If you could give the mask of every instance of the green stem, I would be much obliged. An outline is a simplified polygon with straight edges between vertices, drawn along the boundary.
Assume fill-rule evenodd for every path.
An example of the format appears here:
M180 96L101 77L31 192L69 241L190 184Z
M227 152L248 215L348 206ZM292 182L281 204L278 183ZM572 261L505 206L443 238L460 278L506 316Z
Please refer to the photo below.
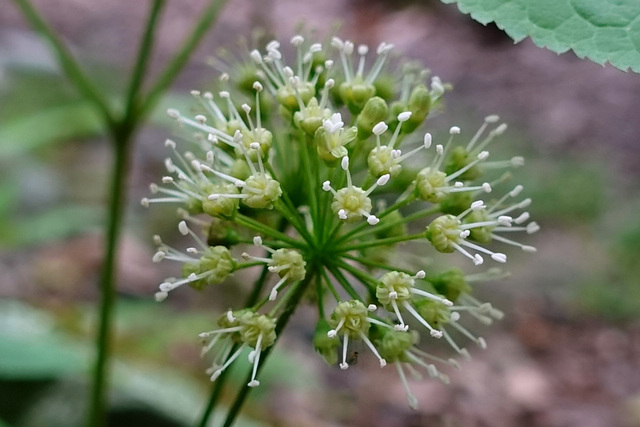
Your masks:
M137 57L136 63L134 66L128 91L127 102L125 109L125 117L135 117L140 89L141 88L148 65L149 59L153 48L154 36L158 20L163 8L166 4L166 0L154 0L149 15Z
M85 97L90 100L104 117L105 121L109 127L113 128L116 122L109 106L105 99L100 92L84 73L76 61L71 53L51 27L47 24L28 0L14 0L29 24L42 34L51 44L61 66L68 78Z
M295 289L289 298L286 305L278 319L275 329L276 335L276 342L262 353L258 367L258 373L261 370L276 344L281 334L302 298L308 286L314 279L316 275L315 268L313 267L309 269L306 278L297 284ZM251 379L252 372L249 372L248 376L231 407L228 412L223 427L231 427L239 413L242 406L252 388L247 386L248 383ZM206 423L199 426L205 427Z
M363 257L347 254L349 253L345 253L340 255L344 258L350 259L359 263L366 266L371 267L377 268L388 271L396 271L405 273L413 276L416 272L411 272L407 270L392 266L387 264L366 259L367 258Z
M275 239L283 241L296 248L305 248L306 246L302 243L275 229L254 219L239 213L236 213L235 219L238 224Z
M228 0L213 0L203 12L200 19L191 33L184 42L178 52L151 87L145 100L141 105L139 111L141 115L147 114L155 105L158 100L171 84L184 66L193 52L197 47L204 36L213 24L226 4Z
M100 301L98 334L96 340L97 356L94 369L89 411L88 426L97 427L105 425L107 402L109 359L111 354L112 328L112 319L115 306L116 294L117 250L119 236L122 225L126 199L126 187L127 173L132 134L131 129L123 129L119 132L114 132L113 139L115 150L115 157L109 193L110 196L105 246L106 252L100 280Z
M420 239L425 239L426 241L425 232L415 234L403 236L399 236L382 239L380 239L364 242L345 247L337 248L341 252L347 252L360 249L367 249L365 248L380 246L393 244L401 242Z
M347 293L355 300L360 300L361 298L357 292L351 285L346 277L342 273L338 268L333 265L329 265L328 268L331 273L340 284Z

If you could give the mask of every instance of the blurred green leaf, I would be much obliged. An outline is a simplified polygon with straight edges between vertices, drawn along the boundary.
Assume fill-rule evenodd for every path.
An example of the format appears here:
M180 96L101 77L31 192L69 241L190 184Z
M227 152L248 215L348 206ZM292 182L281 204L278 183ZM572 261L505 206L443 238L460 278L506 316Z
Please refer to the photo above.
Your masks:
M640 3L636 0L450 0L441 0L445 3L457 3L461 12L470 14L472 18L483 24L494 22L517 42L529 36L536 45L547 48L559 54L571 49L579 57L585 57L599 64L609 63L622 70L630 69L640 73Z
M71 205L54 208L20 219L0 225L0 241L13 246L19 246L40 243L63 238L99 226L104 215L100 208L77 205Z
M26 305L15 302L5 302L0 304L0 378L7 379L38 379L55 378L71 373L78 373L87 368L86 359L74 345L52 329L52 320L46 315Z
M85 101L80 101L63 105L57 105L3 122L0 131L0 158L9 159L29 152L50 144L99 135L103 131L100 118L89 103Z

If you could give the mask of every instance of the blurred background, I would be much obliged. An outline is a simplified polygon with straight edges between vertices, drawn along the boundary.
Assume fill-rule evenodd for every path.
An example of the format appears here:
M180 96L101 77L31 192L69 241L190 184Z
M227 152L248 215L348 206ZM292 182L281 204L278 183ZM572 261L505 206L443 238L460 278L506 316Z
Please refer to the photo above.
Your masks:
M161 174L165 140L175 131L163 112L170 106L188 109L191 89L207 89L219 74L208 65L222 46L233 52L241 38L263 42L275 36L287 41L301 26L324 36L340 21L340 37L372 45L387 40L405 55L421 61L455 89L446 96L445 112L428 123L437 136L454 124L475 130L486 115L498 113L511 127L491 152L526 155L527 166L515 172L533 200L532 215L543 228L527 242L539 248L533 256L514 256L509 266L513 276L481 288L482 297L507 312L504 321L479 332L488 340L488 350L472 349L472 359L458 372L450 372L450 387L428 380L411 383L421 408L411 412L396 371L375 369L376 363L364 357L347 372L326 365L313 351L310 340L315 318L301 308L264 371L261 387L250 398L239 426L325 427L336 426L536 426L563 427L640 426L640 76L579 59L572 53L557 55L526 40L516 45L496 27L479 25L453 7L426 0L231 0L216 26L138 136L129 181L129 202L121 251L112 398L109 426L184 426L193 423L207 399L210 386L199 353L198 332L210 330L216 318L247 287L238 276L238 285L198 292L177 292L163 305L153 302L153 294L163 277L178 274L170 263L151 264L153 234L176 240L174 207L141 208L139 201ZM97 114L66 80L47 46L24 22L14 5L4 4L0 24L0 426L79 426L83 420L96 318L97 282L102 256L101 237L111 153ZM59 31L95 81L115 98L123 91L149 4L125 0L40 0L34 2L54 28ZM158 70L176 49L205 4L203 0L170 1L161 24L153 69ZM233 376L236 384L243 382L242 371Z

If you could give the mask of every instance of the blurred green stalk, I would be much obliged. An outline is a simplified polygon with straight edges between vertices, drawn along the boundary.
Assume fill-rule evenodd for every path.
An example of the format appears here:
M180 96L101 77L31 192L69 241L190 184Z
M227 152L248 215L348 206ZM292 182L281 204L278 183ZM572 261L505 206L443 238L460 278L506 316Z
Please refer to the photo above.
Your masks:
M100 312L96 346L97 354L95 363L87 425L91 427L101 427L106 425L107 398L113 315L117 295L116 280L118 245L127 198L126 187L129 159L135 135L147 116L178 75L206 33L212 26L228 0L212 0L206 7L195 26L181 47L149 89L147 95L141 92L147 74L148 62L152 52L158 19L167 0L153 0L135 64L131 74L130 83L126 94L124 112L120 113L107 103L105 95L87 76L56 33L42 18L38 12L28 0L13 0L29 24L51 43L51 47L67 77L81 94L91 101L102 116L114 151L114 161L109 189L109 203L105 242L105 255L100 282Z

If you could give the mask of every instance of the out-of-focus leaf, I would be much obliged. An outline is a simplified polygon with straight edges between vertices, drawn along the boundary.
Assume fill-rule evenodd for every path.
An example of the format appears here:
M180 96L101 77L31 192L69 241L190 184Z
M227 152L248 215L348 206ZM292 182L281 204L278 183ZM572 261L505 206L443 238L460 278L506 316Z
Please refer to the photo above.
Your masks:
M45 379L54 378L69 374L82 372L87 366L86 359L81 351L71 343L53 330L51 326L53 322L48 316L23 304L15 302L0 303L0 378L7 379Z
M62 238L100 225L103 217L102 209L91 207L75 206L66 206L49 209L43 212L24 218L19 219L10 224L0 225L0 241L16 246L40 243Z
M599 64L609 63L622 70L631 69L636 72L640 72L640 2L636 0L455 0L441 0L445 3L457 3L460 10L483 24L494 22L517 42L529 36L536 45L561 53L571 49L580 57L585 57Z
M89 103L85 101L81 101L64 105L58 105L4 122L0 127L0 158L9 159L53 143L66 141L74 139L91 137L102 133L102 126L100 118Z

